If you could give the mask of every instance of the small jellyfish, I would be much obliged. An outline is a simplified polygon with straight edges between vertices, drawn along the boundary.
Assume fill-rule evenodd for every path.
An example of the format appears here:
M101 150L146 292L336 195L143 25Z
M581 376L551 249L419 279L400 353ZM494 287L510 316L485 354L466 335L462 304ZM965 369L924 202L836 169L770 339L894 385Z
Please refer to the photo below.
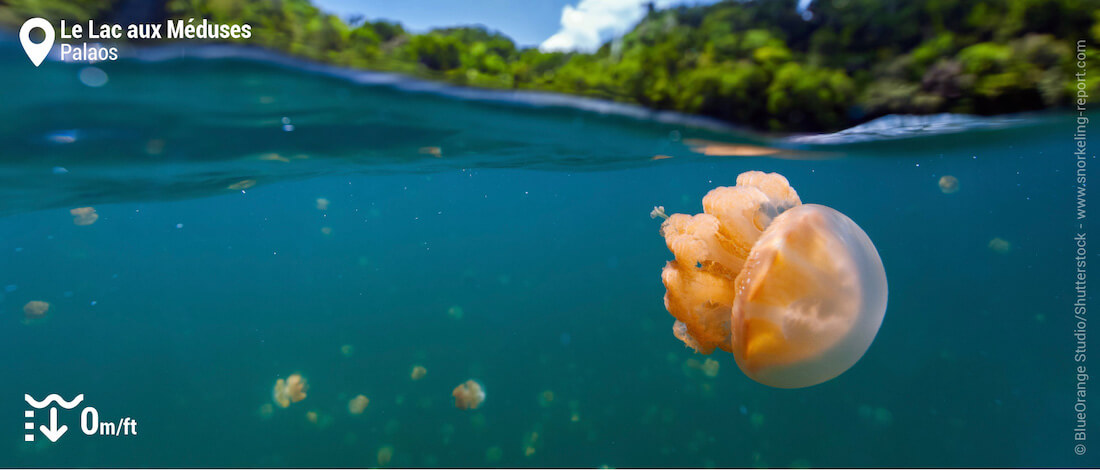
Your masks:
M323 211L327 211L330 201L325 198L317 198L315 202L316 202L316 206L317 210Z
M491 463L498 462L502 459L503 455L503 449L498 446L491 446L486 451L486 461Z
M36 301L31 301L25 304L23 308L24 314L26 319L31 320L43 318L50 309L50 304L47 302L34 300Z
M702 365L701 369L706 376L712 378L716 377L719 371L719 362L711 358L707 358Z
M388 464L392 460L394 452L394 447L387 445L380 448L377 452L376 459L379 466L384 466Z
M346 357L350 357L354 352L354 346L350 344L346 344L341 346L340 350L342 355Z
M537 449L536 448L539 442L540 433L536 430L537 431L532 431L524 436L523 440L524 456L529 457L535 454Z
M551 405L555 399L555 393L551 390L546 390L539 394L538 399L539 404L543 407L547 407Z
M306 398L306 392L308 385L305 379L299 374L295 373L286 378L285 380L281 378L277 380L273 390L273 398L276 404L283 408L289 407L291 403L296 403Z
M330 226L325 226L320 229L320 230L322 234L328 236L332 234L333 230Z
M259 407L258 413L261 419L267 420L273 417L274 411L274 406L270 403L265 403Z
M325 429L332 425L333 421L333 416L313 410L309 410L305 415L308 422L321 429Z
M361 394L355 397L349 401L348 407L349 411L352 415L358 415L362 414L367 407L369 403L369 398Z
M957 178L953 176L949 175L944 175L938 180L938 185L941 191L945 194L953 194L959 190L959 182Z
M416 381L422 379L426 375L427 371L426 368L420 365L415 365L412 369L410 374L411 380Z
M999 254L1005 254L1011 251L1012 246L1011 243L999 237L992 238L988 244L989 249Z
M462 307L458 306L451 306L447 311L447 315L455 319L461 319L464 315L464 311Z
M95 223L98 219L98 215L93 207L83 207L79 208L70 209L70 213L72 216L74 225L81 226L86 226Z
M477 409L481 403L485 400L486 395L483 388L477 381L470 379L456 387L452 393L455 399L455 407L462 410L471 409Z
M436 158L442 158L442 148L435 146L424 146L426 147L421 147L417 150L420 154L424 154L431 155Z
M732 353L741 371L758 382L780 388L806 387L832 379L854 365L869 347L882 323L887 303L887 286L884 268L874 245L859 226L836 210L821 205L803 204L784 176L753 171L738 175L736 186L715 188L703 198L704 213L696 215L673 214L662 224L661 232L675 257L662 271L666 308L675 318L673 335L698 352L708 354L719 348Z

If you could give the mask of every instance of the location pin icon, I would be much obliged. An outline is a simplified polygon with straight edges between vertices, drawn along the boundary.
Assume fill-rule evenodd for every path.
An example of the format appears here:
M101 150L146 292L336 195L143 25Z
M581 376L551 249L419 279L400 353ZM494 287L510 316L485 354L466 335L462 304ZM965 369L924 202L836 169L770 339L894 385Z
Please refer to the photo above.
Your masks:
M24 23L20 29L19 36L21 44L29 58L36 67L40 65L51 50L55 37L55 33L51 24L48 20L41 18L31 18ZM45 35L45 39L40 43L35 43L30 40L30 33L34 28L42 29Z

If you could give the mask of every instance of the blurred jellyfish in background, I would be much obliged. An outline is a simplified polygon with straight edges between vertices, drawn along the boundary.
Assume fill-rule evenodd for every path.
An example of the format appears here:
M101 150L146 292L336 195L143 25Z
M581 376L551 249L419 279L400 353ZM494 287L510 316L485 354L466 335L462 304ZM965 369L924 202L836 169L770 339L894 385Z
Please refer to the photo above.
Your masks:
M753 171L738 175L736 186L715 188L703 198L704 214L671 214L660 229L676 259L667 263L662 273L666 308L675 318L673 335L703 355L721 349L732 353L741 371L762 384L783 388L807 387L832 379L855 364L871 344L881 324L887 304L887 286L884 267L872 242L858 225L836 210L821 205L803 204L784 176Z
M696 372L700 372L705 376L709 378L717 377L719 371L720 365L717 361L711 358L707 358L702 362L695 358L689 358L684 363L683 368L686 375L691 376L696 375Z
M999 254L1005 254L1011 251L1012 247L1011 243L999 237L992 238L988 244L989 249Z
M306 391L308 388L306 381L300 374L295 373L284 379L278 379L273 390L273 398L276 404L283 408L289 407L291 403L296 403L306 398Z
M941 191L945 194L953 194L959 190L959 182L957 178L951 175L944 175L939 179L938 184Z
M420 365L415 365L412 369L410 374L411 380L416 381L422 379L426 375L427 371L426 368Z
M30 321L36 320L44 318L50 308L50 304L48 302L35 300L29 302L24 305L23 309L25 320Z
M382 447L377 451L376 458L377 462L379 466L384 466L388 464L392 460L394 452L394 447L387 445Z
M455 399L455 407L462 410L469 409L477 409L481 403L485 400L486 395L481 385L473 379L470 379L456 387L452 393Z
M70 213L73 217L73 223L78 226L86 226L95 223L98 219L98 215L93 207L84 207L80 208L75 208L70 210Z
M369 398L361 394L355 397L349 401L348 407L349 411L352 415L359 415L363 413L367 407L369 403Z
M265 403L259 407L258 412L260 418L266 420L271 419L274 414L274 406L270 403Z

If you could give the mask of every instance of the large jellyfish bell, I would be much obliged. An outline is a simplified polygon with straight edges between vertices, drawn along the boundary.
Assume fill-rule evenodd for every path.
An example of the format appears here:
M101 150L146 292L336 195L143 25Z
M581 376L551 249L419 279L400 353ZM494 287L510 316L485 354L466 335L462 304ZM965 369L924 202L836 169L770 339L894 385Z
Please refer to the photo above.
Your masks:
M766 385L783 388L806 387L830 380L854 365L870 346L882 322L887 302L887 284L883 265L871 240L852 220L834 209L814 204L803 205L785 178L775 173L747 172L738 177L737 186L715 188L703 199L704 213L693 216L673 214L662 225L662 233L676 258L665 266L662 276L666 289L665 306L677 320L673 328L675 336L705 355L717 348L732 352L740 369L751 378Z

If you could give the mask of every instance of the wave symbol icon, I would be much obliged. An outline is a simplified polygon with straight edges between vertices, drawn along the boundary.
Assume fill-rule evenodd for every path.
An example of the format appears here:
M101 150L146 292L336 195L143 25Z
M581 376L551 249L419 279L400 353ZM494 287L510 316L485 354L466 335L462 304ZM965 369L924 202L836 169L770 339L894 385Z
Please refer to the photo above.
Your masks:
M65 401L59 394L49 394L44 400L40 401L35 400L31 395L25 393L25 401L34 408L39 409L44 408L55 402L63 408L66 409L72 409L84 400L84 394L79 394L70 401Z

